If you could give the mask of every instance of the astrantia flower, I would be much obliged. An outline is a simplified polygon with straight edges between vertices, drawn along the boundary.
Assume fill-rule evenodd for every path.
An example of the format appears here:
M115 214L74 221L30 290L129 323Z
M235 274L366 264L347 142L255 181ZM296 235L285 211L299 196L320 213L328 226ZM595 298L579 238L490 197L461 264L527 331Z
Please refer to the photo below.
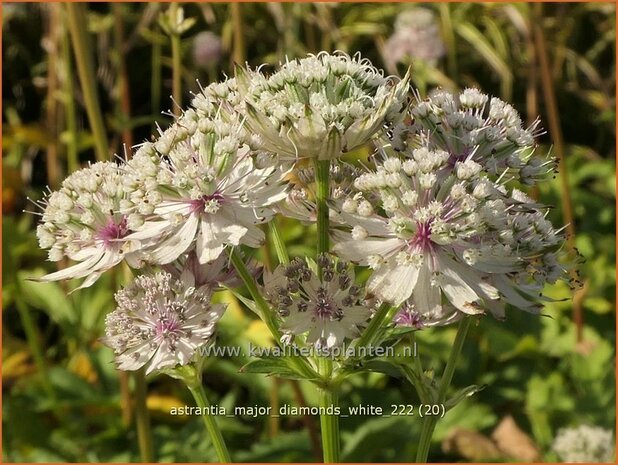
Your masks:
M448 164L453 167L457 162L470 159L477 163L494 179L499 177L506 180L513 179L518 180L525 184L533 184L555 168L555 160L535 154L535 137L539 134L538 121L528 128L524 128L520 116L512 106L495 97L490 97L476 89L466 89L457 96L441 90L435 92L428 98L412 106L413 125L400 125L392 132L395 136L392 145L402 151L407 143L413 147L424 146L432 150L442 150L449 154Z
M103 342L114 350L116 363L120 370L134 371L146 365L148 374L153 371L187 364L194 360L198 348L210 342L215 329L215 325L225 310L224 304L210 304L210 293L194 288L194 281L185 276L184 280L174 279L170 273L158 273L153 276L143 275L138 277L127 287L116 294L117 308L106 317L106 328Z
M488 201L481 211L488 226L488 232L479 239L482 246L477 245L464 249L461 256L467 265L483 273L484 279L499 290L502 300L518 308L535 314L543 307L542 302L551 300L541 294L546 284L552 284L559 280L566 280L569 270L573 265L572 257L568 257L564 248L564 228L556 230L547 218L548 208L540 205L520 191L514 189L508 198ZM501 316L503 312L503 304L493 309ZM580 283L572 281L571 286L575 287Z
M306 342L318 348L327 349L341 346L346 339L353 339L359 335L359 330L365 326L372 312L364 302L364 293L360 287L355 284L353 270L345 262L334 260L328 256L323 255L317 260L322 269L321 278L314 263L308 263L298 258L288 265L281 265L271 274L265 273L265 289L267 298L278 310L283 320L281 330L290 337L306 334Z
M561 246L561 237L543 217L539 206L518 194L508 198L504 186L495 184L482 174L482 167L469 156L449 167L452 161L449 152L416 148L407 160L387 155L375 170L360 176L354 184L359 191L342 204L342 214L352 229L342 236L334 249L339 256L370 267L374 270L368 282L369 291L396 305L404 303L422 316L422 320L450 322L458 318L455 310L468 314L479 314L489 309L497 317L504 317L504 303L511 303L522 309L535 312L540 308L538 295L545 283L564 277L565 271L557 262L555 253Z
M251 151L238 136L239 126L221 119L201 119L195 111L188 111L153 144L145 143L127 164L127 174L124 179L125 190L129 193L131 203L126 209L137 223L134 238L160 238L154 247L149 250L151 262L169 264L194 245L200 263L212 262L221 254L225 246L247 245L251 247L259 247L265 238L258 225L271 219L274 214L273 204L285 198L286 188L283 182L284 168L280 163L257 167Z
M238 122L243 118L244 102L234 78L230 78L220 82L215 82L200 90L194 97L191 103L191 108L184 113L180 120L188 120L188 127L191 128L190 134L194 135L193 127L196 121L198 128L205 127L205 131L201 132L208 132L212 119L221 119L233 125L237 131ZM236 135L243 141L248 134L244 131ZM170 134L168 137L175 137Z
M326 159L335 158L366 143L385 125L399 119L404 107L408 86L407 77L395 84L394 79L386 77L368 61L356 56L352 58L342 53L333 55L323 52L317 55L284 63L280 69L269 77L265 77L261 73L239 69L236 77L239 87L245 98L247 117L246 126L261 137L261 148L289 158L313 158Z
M405 302L393 319L394 326L414 328L418 330L428 327L437 326L442 326L450 324L457 321L461 317L462 313L457 311L458 310L447 302L442 302L441 311L436 314L429 314L421 309L417 310L414 302L410 299L409 301Z
M205 69L209 69L215 66L220 60L222 53L222 43L220 37L210 31L203 31L196 35L193 40L193 57L195 64Z
M613 463L615 447L614 442L615 436L613 432L600 427L585 425L581 425L576 428L561 429L554 441L552 448L563 462L572 463Z
M399 13L396 19L393 35L385 43L384 59L391 68L406 58L415 58L432 62L443 56L446 50L441 35L440 29L433 12L425 8L415 8Z
M128 238L132 231L132 227L126 215L119 213L122 203L126 198L122 185L123 171L117 164L108 162L100 162L75 172L64 180L60 189L52 193L40 203L44 210L41 223L36 229L41 249L49 249L49 260L58 261L65 257L80 263L44 276L40 280L49 281L87 277L80 287L87 287L93 284L103 272L118 264L124 259L133 267L141 266L140 242Z

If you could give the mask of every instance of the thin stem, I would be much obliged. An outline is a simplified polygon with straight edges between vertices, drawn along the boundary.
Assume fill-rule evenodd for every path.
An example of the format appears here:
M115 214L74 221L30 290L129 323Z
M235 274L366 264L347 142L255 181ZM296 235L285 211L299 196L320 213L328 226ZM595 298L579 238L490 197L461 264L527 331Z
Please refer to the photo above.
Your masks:
M317 190L316 194L317 208L317 220L318 236L317 255L329 252L329 209L327 201L329 194L329 182L330 160L315 160L315 167Z
M94 69L94 65L87 28L87 19L84 10L84 5L79 3L66 3L68 21L69 29L71 34L80 83L84 97L85 104L87 113L94 139L97 160L104 161L109 158L109 151L106 133L96 87L96 82Z
M334 413L339 404L336 388L328 386L318 388L319 394L319 405L325 411L320 416L321 432L324 463L336 463L340 461L340 444L339 421L339 416ZM319 373L323 377L329 379L332 375L332 361L326 357L319 357L318 362ZM330 415L328 411L332 412Z
M241 65L245 62L244 39L243 34L244 28L240 3L234 2L230 4L233 30L233 52L232 56L235 63Z
M456 336L443 374L438 387L438 394L437 403L440 404L444 403L448 389L452 380L458 358L460 354L468 331L471 324L472 318L468 317L464 317L459 324ZM416 463L425 463L427 460L432 437L437 421L438 416L432 416L426 415L423 421L423 425L416 458Z
M393 309L398 308L385 303L383 303L371 320L368 326L363 332L357 342L357 347L368 347L374 344L377 339L378 334L385 326L389 322Z
M274 219L268 223L269 227L269 232L280 264L285 264L289 263L289 256L284 242L279 229L276 219Z
M272 271L273 269L272 254L270 236L267 225L262 225L262 228L264 231L266 239L262 245L261 250L263 257L263 261L264 269L268 271Z
M65 28L62 34L62 51L64 71L63 90L63 101L65 105L64 111L66 120L66 128L69 135L67 142L67 158L68 172L71 173L75 171L79 168L79 164L77 140L77 128L76 113L74 93L74 80L70 44L69 31ZM61 4L54 4L54 7L60 8Z
M129 155L133 144L132 132L130 125L131 114L129 76L127 70L125 59L126 52L125 47L122 7L121 3L111 3L114 20L114 39L117 56L117 82L119 97L118 103L119 107L120 118L119 122L125 149Z
M329 237L329 208L327 203L330 191L329 186L330 160L322 160L316 159L315 163L317 215L318 242L317 247L317 256L330 252ZM321 432L324 462L329 463L340 462L340 444L338 415L330 414L326 411L320 414ZM326 409L330 409L338 406L338 395L334 387L328 385L318 389L320 405ZM333 373L332 359L325 357L318 357L318 370L321 377L328 380L332 379ZM323 273L320 267L319 272Z
M57 140L58 126L57 122L58 112L58 107L56 97L58 85L58 45L59 17L60 13L56 5L50 4L48 10L48 32L47 39L49 47L48 53L47 74L46 118L46 128L51 137L46 149L46 157L47 175L49 184L52 189L57 189L60 180L60 176L58 162L58 144Z
M170 35L172 51L172 63L173 81L172 94L175 105L173 109L174 116L180 116L182 104L182 72L181 49L180 34L176 31L172 31ZM170 16L175 23L178 13L178 3L174 2L170 4Z
M157 34L153 40L151 62L152 71L151 80L151 112L154 120L158 119L161 108L162 65L162 45ZM153 129L156 129L156 124L153 124Z
M572 205L568 168L566 162L563 137L560 118L560 114L556 98L554 84L551 72L551 65L549 61L543 27L543 4L535 4L532 9L534 24L533 28L540 72L541 83L546 105L549 128L553 138L561 185L562 210L567 230L567 244L572 254L577 256L575 218ZM581 342L583 338L583 296L573 306L573 318L576 329L577 342ZM569 273L574 282L580 280L574 267Z
M47 366L40 343L40 338L37 328L32 319L29 309L22 299L19 290L21 286L17 286L18 292L15 302L21 321L29 348L40 376L43 381L43 386L47 393L50 399L55 400L55 393L52 385L48 377Z
M271 382L272 384L270 393L269 404L272 412L278 412L280 404L279 392L281 385L281 379L279 378L273 377ZM269 435L271 439L277 436L279 432L279 419L280 419L279 415L269 415Z
M150 418L146 403L147 393L145 374L144 369L140 369L134 373L135 387L135 410L138 439L141 461L145 463L150 463L154 461L154 455L152 437L151 431Z
M443 36L447 46L447 65L449 76L453 80L457 75L457 61L454 30L451 17L450 4L444 3L439 5L440 16L441 16Z
M187 383L187 386L194 398L198 407L202 409L202 415L200 415L209 434L214 446L220 463L230 463L231 459L224 440L219 428L214 417L210 413L211 405L208 400L204 389L201 382Z
M132 414L131 396L129 384L129 372L125 371L119 371L118 374L119 380L120 398L120 402L122 421L123 425L127 427L131 424Z
M232 249L230 254L231 260L235 268L261 313L262 318L277 341L281 340L281 334L274 321L271 308L259 291L253 277L248 270L237 248Z
M314 417L310 415L303 415L302 420L308 432L315 458L319 461L322 456L322 451L320 439L314 422ZM306 401L298 380L289 380L293 390L296 403L301 407L307 407L307 403Z

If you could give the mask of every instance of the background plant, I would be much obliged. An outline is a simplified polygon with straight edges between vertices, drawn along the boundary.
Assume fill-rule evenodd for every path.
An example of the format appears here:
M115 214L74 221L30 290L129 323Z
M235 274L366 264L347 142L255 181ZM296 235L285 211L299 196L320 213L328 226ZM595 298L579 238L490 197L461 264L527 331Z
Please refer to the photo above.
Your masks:
M185 17L193 22L171 32L163 27L169 14L164 4L93 4L82 10L96 88L88 91L82 84L71 24L64 23L65 4L48 5L3 5L3 309L4 460L11 461L137 461L131 400L133 381L113 370L110 352L99 345L104 315L113 307L110 290L126 280L123 273L105 276L90 289L67 295L63 284L33 284L23 278L54 270L36 246L33 216L21 214L27 194L38 199L44 185L57 186L64 176L89 160L107 157L149 137L157 123L164 127L172 120L159 110L174 107L168 98L179 78L185 89L197 89L196 76L204 84L233 72L232 61L255 65L324 50L360 51L378 66L387 66L381 54L400 12L413 6L402 4L184 4ZM550 213L555 224L574 219L574 244L588 261L582 267L583 289L572 302L551 303L544 312L552 318L532 318L512 311L506 324L487 318L472 328L452 385L490 384L493 389L476 394L439 422L431 455L435 460L462 457L477 460L490 452L479 432L500 444L496 426L510 414L547 459L556 459L549 447L560 428L585 422L611 429L614 424L614 353L615 94L615 10L612 4L554 4L541 8L525 4L426 4L438 23L445 54L432 62L412 59L414 86L429 89L438 85L454 90L473 85L511 101L530 122L539 115L552 136L542 140L564 159L560 177L533 194L557 208ZM222 429L238 461L309 460L320 455L315 450L316 418L280 418L221 418ZM307 385L237 372L248 360L233 358L211 360L205 383L212 402L228 405L318 404ZM148 400L158 460L188 461L214 459L214 449L202 440L198 418L171 417L169 407L191 403L185 392L161 377L150 386ZM351 417L342 421L343 460L406 460L413 455L421 424L417 417ZM343 406L364 403L383 405L418 401L406 384L375 373L352 378L340 395ZM265 327L231 295L224 296L231 308L221 322L220 344L272 344ZM424 366L440 370L446 360L455 329L423 331L417 336L425 349L421 354ZM194 36L207 29L221 37L221 50L212 69L199 68L192 58ZM305 228L282 220L280 229L294 256L314 253ZM95 124L86 109L94 91L104 116ZM471 450L460 447L463 428L475 434ZM94 128L102 124L109 147L104 151ZM172 73L175 54L179 42L180 73ZM567 296L566 288L557 287L548 291L555 297ZM273 248L260 250L261 257L275 259ZM368 156L361 148L348 157L352 160ZM186 105L190 98L186 92L175 100ZM557 133L549 124L558 124L564 137ZM181 439L186 446L180 450L173 445ZM404 57L400 72L409 64ZM568 185L561 184L568 172Z

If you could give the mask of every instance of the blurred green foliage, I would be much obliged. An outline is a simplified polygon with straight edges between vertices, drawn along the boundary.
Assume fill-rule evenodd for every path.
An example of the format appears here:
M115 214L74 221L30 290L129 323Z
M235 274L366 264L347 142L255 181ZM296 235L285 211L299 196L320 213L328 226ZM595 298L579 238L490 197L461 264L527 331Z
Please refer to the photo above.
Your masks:
M565 157L576 230L576 245L586 261L580 268L584 286L574 300L583 313L582 339L578 341L569 289L560 286L548 291L560 301L547 305L541 318L511 310L505 323L485 317L470 333L452 385L489 385L461 404L438 423L431 456L435 460L463 459L443 452L439 443L460 427L488 435L509 414L540 449L545 460L556 460L549 447L559 428L586 422L613 430L615 422L615 4L605 3L502 4L423 4L435 14L446 54L432 61L405 56L393 73L412 65L414 82L423 94L437 85L453 89L474 86L512 101L530 123L539 115L546 128L547 114L532 26L539 23L544 33L565 141ZM80 164L94 159L93 142L71 56L67 54L65 24L60 21L63 5L3 4L3 361L3 461L134 461L139 459L134 425L122 421L127 406L110 351L99 344L105 314L113 309L113 290L127 278L122 271L110 273L89 289L67 294L73 284L41 284L26 280L53 269L36 243L36 216L22 213L26 197L40 198L45 185L55 186L69 170L71 146L78 151ZM398 14L420 5L355 3L336 4L246 3L235 12L229 4L184 4L185 15L195 22L182 36L184 101L197 86L233 73L233 62L246 60L254 66L323 50L359 51L376 65L387 67L384 50ZM160 4L92 4L88 6L88 27L94 47L99 92L111 147L120 154L128 133L135 143L150 137L155 125L170 121L159 112L170 107L171 79L170 44L157 19L167 6ZM219 419L233 457L237 461L312 461L317 455L309 431L318 428L317 417L245 418ZM197 418L170 416L170 407L192 404L186 392L166 377L149 380L149 402L158 461L202 462L216 458ZM239 372L248 357L211 359L204 378L211 400L218 405L316 405L310 387ZM420 430L419 417L351 417L341 419L344 461L410 461ZM342 407L371 403L390 413L390 404L419 404L413 389L401 380L372 373L359 375L342 388ZM218 335L221 344L270 344L267 330L232 295L219 296L231 304ZM422 330L417 337L423 366L441 373L454 337L455 328ZM209 66L199 67L193 60L193 37L205 29L221 36L221 53ZM313 254L311 230L291 220L280 223L292 255ZM535 192L544 203L560 206L563 192L557 178ZM551 150L552 135L544 135L539 150ZM551 212L554 223L565 223L558 207ZM71 102L75 105L76 128L70 127Z

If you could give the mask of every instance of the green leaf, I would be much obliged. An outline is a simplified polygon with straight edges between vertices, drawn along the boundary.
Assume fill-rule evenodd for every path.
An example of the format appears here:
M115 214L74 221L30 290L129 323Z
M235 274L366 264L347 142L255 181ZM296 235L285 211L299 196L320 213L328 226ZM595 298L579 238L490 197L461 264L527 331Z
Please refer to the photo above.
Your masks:
M449 399L445 402L445 406L448 411L457 405L462 401L467 398L472 396L477 393L485 389L486 385L471 385L458 391Z
M306 380L318 381L318 378L310 379L303 373L296 369L291 362L290 357L278 356L273 355L256 359L251 361L239 369L240 373L265 374L271 376L276 376L287 379ZM269 349L273 351L278 351L277 347Z
M228 290L239 300L248 308L256 314L256 315L261 316L261 313L256 303L252 300L244 296L236 290L232 288L226 287L227 291Z
M513 77L510 68L495 48L490 45L484 35L475 27L468 23L459 23L455 28L457 33L465 40L470 43L485 60L490 67L500 76L502 83L503 97L508 98L511 91Z
M375 372L382 373L395 378L402 378L403 374L399 364L393 362L388 360L382 359L377 359L364 362L361 366L354 369L354 373L356 373L364 371L369 372Z
M35 282L30 279L37 278L45 273L39 269L34 272L18 272L18 278L25 302L32 306L40 309L44 311L49 315L51 319L60 324L66 323L71 324L77 324L77 318L70 300L57 282Z

